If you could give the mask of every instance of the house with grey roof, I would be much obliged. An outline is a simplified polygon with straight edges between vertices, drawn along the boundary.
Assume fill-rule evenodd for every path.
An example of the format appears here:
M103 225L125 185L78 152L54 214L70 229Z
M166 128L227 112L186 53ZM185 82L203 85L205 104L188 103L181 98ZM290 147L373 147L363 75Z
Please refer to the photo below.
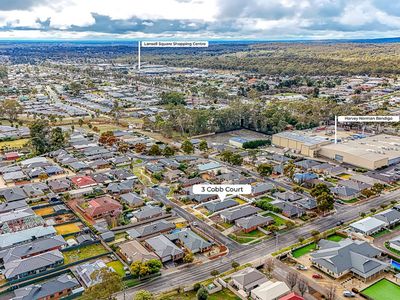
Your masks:
M339 186L344 186L352 189L358 191L356 192L360 192L369 188L373 186L372 185L362 182L350 179L351 180L341 180L336 184Z
M209 242L205 240L190 229L186 228L179 231L166 235L166 237L170 240L174 242L177 242L184 247L189 251L193 253L203 252L208 250L211 248L212 244Z
M107 192L111 193L112 194L119 194L128 193L132 191L135 181L131 179L132 180L125 180L121 182L116 182L110 183L107 187Z
M226 222L229 223L233 223L235 220L257 214L257 213L262 210L258 208L253 206L247 205L248 206L243 206L231 210L227 210L220 213L221 218Z
M252 186L252 196L255 197L262 195L275 189L275 186L271 183L265 182L259 182L261 183L256 183L256 184Z
M60 179L51 180L47 182L47 184L51 190L55 193L59 193L67 191L71 188L71 182L65 178L58 178Z
M153 251L159 257L162 262L175 261L183 258L184 256L184 251L178 247L165 236L163 235L158 235L160 236L153 237L149 239L145 240L145 245Z
M265 217L258 215L255 215L243 218L242 218L235 221L235 225L242 230L242 231L247 233L255 230L259 227L265 226L274 223L274 219L273 218L269 216Z
M375 276L384 272L389 266L388 264L376 259L381 255L381 251L371 245L367 242L358 240L344 239L344 240L337 242L326 240L321 240L318 244L319 249L311 254L310 253L312 265L334 278L339 278L351 272L355 276L360 278L365 281Z
M144 199L137 194L132 192L129 193L126 193L121 195L120 197L120 201L132 207L139 207L143 205L144 203Z
M253 289L259 286L268 281L268 280L265 275L256 269L251 267L248 267L244 269L235 273L231 276L231 282L232 284L236 289L241 290L247 293L248 293Z
M271 204L280 209L281 209L282 216L283 215L289 218L296 218L300 217L305 214L305 210L289 202L278 200L275 201L271 202Z
M390 240L389 241L389 247L398 251L400 251L400 235Z
M322 164L318 162L313 160L306 159L298 162L293 163L298 167L305 170L308 170L320 164Z
M354 232L363 234L364 235L372 235L384 229L386 225L387 224L383 221L374 217L368 217L355 222L354 222L349 225L350 230Z
M127 231L130 237L140 239L148 238L149 237L154 236L161 233L166 233L170 231L175 228L175 225L165 220L158 220L158 221L136 227Z
M27 199L28 197L22 188L23 187L17 186L19 187L14 187L10 188L0 189L0 199L3 197L6 202L10 202L14 201L23 200Z
M400 212L394 209L389 209L374 215L374 218L378 219L386 223L386 227L389 227L397 225L400 221Z
M60 249L68 245L62 236L55 236L39 239L34 240L29 243L18 245L12 248L5 249L0 251L0 263L2 264L7 263L11 261L19 259L23 259L31 256L40 254L50 250Z
M286 192L278 192L274 194L274 197L279 200L285 201L289 201L291 202L299 200L303 198L303 196L297 193L289 191L284 191Z
M56 235L56 231L53 226L39 226L16 232L1 234L0 237L0 250L1 250L21 244L30 242L31 241L37 239L49 237Z
M330 191L338 198L344 200L349 200L358 197L360 194L360 192L352 188L345 186L338 186L330 188Z
M62 253L58 250L53 250L41 254L25 258L26 259L19 259L13 260L4 264L4 275L7 280L15 280L39 273L44 271L50 268L53 268L59 265L63 264L64 260Z
M0 203L0 214L1 214L12 211L21 209L29 207L25 200L17 200L19 201L8 202L4 202Z
M110 267L108 267L102 260L98 260L96 261L78 265L75 269L75 270L79 277L87 287L89 287L96 284L101 282L101 278L98 276L94 278L93 278L92 274L96 271L98 271L104 268L106 268L111 271L115 271Z
M30 178L23 172L21 171L16 171L14 172L4 173L3 176L3 180L7 183L17 182L27 180Z
M73 291L81 287L77 279L69 274L62 274L62 275L49 279L44 282L32 284L24 287L19 288L13 291L14 296L10 300L22 300L43 299L47 299L65 297L72 294Z
M307 210L312 210L317 208L317 201L313 198L308 197L297 201L296 204L303 208Z
M226 209L239 205L240 204L236 201L232 199L226 199L223 201L218 200L214 201L210 201L204 204L203 207L204 207L211 213L212 213Z
M162 216L163 212L162 208L161 208L158 206L144 206L138 210L133 212L133 216L137 222L147 220L158 217Z

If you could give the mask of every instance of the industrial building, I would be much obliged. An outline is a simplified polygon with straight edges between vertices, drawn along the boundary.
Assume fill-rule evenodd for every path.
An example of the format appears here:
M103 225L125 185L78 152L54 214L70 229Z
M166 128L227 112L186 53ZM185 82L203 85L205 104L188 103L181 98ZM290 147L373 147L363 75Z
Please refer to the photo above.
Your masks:
M284 148L287 148L297 153L310 157L316 157L319 151L322 146L330 144L332 142L327 138L311 134L307 132L295 131L285 131L272 135L272 143L277 146Z
M380 135L372 136L361 139L345 141L341 143L325 145L319 149L319 155L334 160L335 160L341 163L345 163L366 169L373 170L390 165L392 165L400 162L400 137L396 136L382 134Z

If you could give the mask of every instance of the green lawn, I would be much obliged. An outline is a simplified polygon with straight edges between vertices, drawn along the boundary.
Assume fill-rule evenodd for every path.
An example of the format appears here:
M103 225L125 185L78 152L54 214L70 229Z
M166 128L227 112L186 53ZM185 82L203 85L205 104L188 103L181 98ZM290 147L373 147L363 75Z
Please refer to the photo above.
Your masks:
M63 252L64 258L64 263L67 264L78 261L98 255L104 254L108 252L106 248L101 244L100 243L98 244L94 244L80 248L67 251Z
M363 294L368 296L375 300L396 300L400 299L400 286L386 279L383 279L370 286L362 291Z
M181 300L197 300L196 293L197 292L191 291L189 292L185 292L180 294L172 293L167 293L162 295L158 298L155 298L159 300L166 298L168 299ZM240 298L233 294L230 290L226 289L224 289L220 291L211 295L209 295L208 300L240 300Z
M314 241L313 243L306 245L293 251L292 250L292 254L294 258L298 258L309 253L310 252L316 249L316 245Z
M273 201L273 199L269 197L265 196L263 197L261 197L260 200L264 201L269 202Z
M122 277L124 277L125 276L124 265L118 260L114 261L112 261L106 264L108 266L112 268L116 273Z
M264 233L257 229L255 230L254 230L250 232L246 233L242 232L241 231L237 233L238 236L245 237L252 237L257 238L264 237L265 235Z
M336 234L335 234L328 236L327 239L328 240L336 242L338 242L344 239L345 238L341 236Z
M282 218L273 213L270 212L262 214L264 216L269 216L273 218L275 222L274 225L278 226L285 225L285 220Z
M346 200L342 200L343 202L351 204L351 203L355 203L359 201L359 199L357 198L351 198L353 199Z
M390 231L386 229L384 230L372 235L372 237L377 238L387 234L391 232Z
M234 234L229 234L228 237L229 237L235 241L241 244L244 244L252 241L256 239L252 237L247 237L237 236Z

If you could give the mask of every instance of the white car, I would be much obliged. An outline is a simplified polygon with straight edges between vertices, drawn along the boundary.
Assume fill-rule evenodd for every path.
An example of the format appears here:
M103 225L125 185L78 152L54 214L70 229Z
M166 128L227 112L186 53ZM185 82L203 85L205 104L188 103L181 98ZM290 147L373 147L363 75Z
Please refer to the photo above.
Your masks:
M299 270L303 270L302 271L309 269L307 267L301 264L299 264L298 266L297 264L297 269Z
M346 297L355 297L355 293L351 291L346 290L346 291L343 292L343 296Z

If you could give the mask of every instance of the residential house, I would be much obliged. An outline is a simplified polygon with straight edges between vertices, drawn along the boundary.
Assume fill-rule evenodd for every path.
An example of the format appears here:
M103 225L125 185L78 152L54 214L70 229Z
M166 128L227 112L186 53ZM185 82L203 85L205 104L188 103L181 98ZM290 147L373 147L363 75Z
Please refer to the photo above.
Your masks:
M275 186L271 183L258 183L252 186L252 196L255 197L262 195L275 189Z
M89 176L76 176L72 178L71 177L71 182L73 183L75 187L80 189L81 188L93 187L97 185L96 181L94 180Z
M378 219L384 222L386 227L391 227L397 225L400 221L400 212L394 209L389 209L375 215L374 218Z
M283 201L277 200L272 202L270 203L281 210L282 215L283 215L289 218L296 218L300 217L305 214L305 210L300 207L297 207L297 206L291 203Z
M372 235L384 229L386 225L385 221L383 221L374 217L368 217L355 222L354 222L349 225L351 231L358 233L362 233L364 235Z
M133 240L119 245L119 247L120 253L124 256L128 263L131 263L137 261L145 262L151 259L159 259L157 255L156 255L152 252L149 251L144 247L137 241Z
M308 210L313 210L317 208L317 202L314 198L310 198L308 197L297 201L296 204L300 206L302 208Z
M379 274L383 273L388 267L389 265L377 259L381 254L380 250L372 246L368 242L356 240L345 239L337 242L326 240L321 240L318 244L319 250L316 251L310 254L312 265L334 278L338 278L350 273L366 281Z
M251 296L250 298L254 300L275 300L282 299L281 297L289 294L291 290L290 289L286 284L285 282L279 281L267 281L251 291Z
M242 218L235 221L235 225L240 228L243 232L247 233L255 230L259 227L262 227L274 223L274 219L271 217L265 217L258 215L253 215L253 216Z
M20 231L17 232L1 234L0 237L0 250L2 250L10 247L14 247L21 244L27 243L34 240L42 238L50 237L56 235L56 231L53 226L39 226Z
M179 248L173 243L165 236L163 235L158 235L160 236L153 237L149 239L145 240L145 245L149 248L153 250L163 263L165 262L172 261L176 261L183 258L184 256L184 251Z
M53 250L41 254L25 258L26 259L19 259L13 260L4 264L4 275L6 279L12 281L42 272L50 268L53 268L60 265L64 263L64 258L62 254L59 250Z
M122 205L117 201L107 196L104 196L87 201L83 200L77 207L82 210L89 218L93 220L103 218L107 216L116 217L120 215L122 211Z
M138 222L155 218L162 216L163 212L162 208L161 208L158 206L145 206L140 209L132 213L134 218L135 222Z
M144 199L137 194L132 192L129 193L126 193L121 195L120 198L121 202L126 204L130 206L131 207L139 207L143 205L144 203Z
M278 192L274 194L274 197L279 200L286 201L291 201L289 202L297 201L303 198L303 195L301 195L297 193L289 191L284 191L286 192Z
M41 283L37 283L22 287L17 289L13 291L14 296L10 300L28 300L37 299L41 300L54 299L59 299L71 295L74 290L80 288L80 284L76 278L69 274L63 274L57 277L45 281Z
M171 230L175 228L175 225L165 220L158 220L158 221L140 226L134 228L127 231L130 237L140 239L148 238L162 233L166 233L171 231Z
M249 293L254 289L266 282L268 281L266 277L266 276L256 269L251 267L247 267L247 268L235 273L231 276L231 282L234 287L240 291L241 290L247 293Z
M193 253L204 252L210 249L212 245L211 243L205 240L190 229L186 228L179 231L174 232L170 234L166 235L166 237L170 240L174 242L179 242L179 244L186 248L189 251Z
M389 247L397 251L400 251L400 236L396 236L396 237L390 240L389 241Z
M107 266L102 260L98 260L96 261L78 265L75 269L79 277L87 287L89 287L98 283L101 282L101 278L98 276L93 278L92 274L96 271L98 271L104 268L106 268L110 270L111 271L115 271L111 268Z
M52 181L47 181L47 184L51 190L55 193L61 193L70 190L71 186L71 185L70 181L65 178L59 178L61 179L50 180Z
M344 200L350 200L355 198L359 196L360 194L360 192L352 188L345 186L336 186L338 187L334 187L330 188L330 191L338 198Z
M220 213L221 218L226 222L228 223L232 223L237 220L241 218L242 218L257 214L257 213L262 210L256 207L252 206L247 205L249 206L241 206L240 208L236 208L231 210L227 210Z
M32 209L28 207L29 208L23 208L19 210L11 211L4 213L0 215L0 234L14 232L34 227L44 225L44 221L43 218L35 214Z
M213 213L226 209L239 205L240 204L236 201L232 199L226 199L223 201L218 200L214 201L210 201L202 205L211 213Z

